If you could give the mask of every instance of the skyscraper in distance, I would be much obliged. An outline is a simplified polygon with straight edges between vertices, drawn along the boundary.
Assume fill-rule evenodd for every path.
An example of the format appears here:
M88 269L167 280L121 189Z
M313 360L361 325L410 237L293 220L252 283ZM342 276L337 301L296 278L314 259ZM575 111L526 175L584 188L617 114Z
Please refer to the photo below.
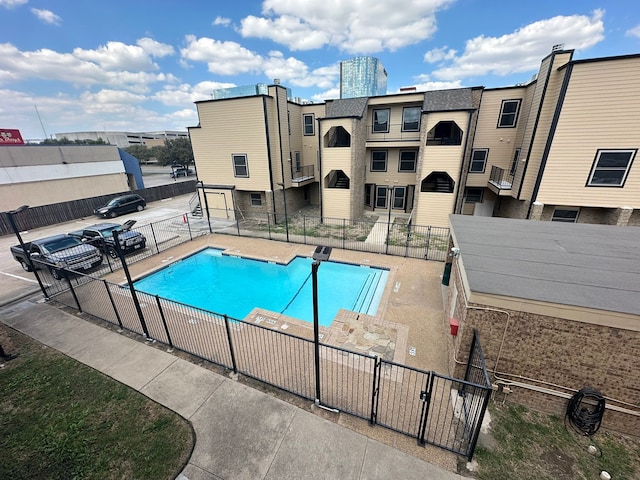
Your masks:
M386 95L387 85L387 73L379 59L374 57L364 56L360 56L340 62L340 98L350 98Z

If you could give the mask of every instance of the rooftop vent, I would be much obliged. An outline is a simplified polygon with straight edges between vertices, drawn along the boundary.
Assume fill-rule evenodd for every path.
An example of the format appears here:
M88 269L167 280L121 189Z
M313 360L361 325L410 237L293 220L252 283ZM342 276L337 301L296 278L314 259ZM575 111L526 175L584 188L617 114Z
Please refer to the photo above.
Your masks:
M563 43L559 44L557 44L552 47L552 52L555 52L564 50L565 46L565 44Z

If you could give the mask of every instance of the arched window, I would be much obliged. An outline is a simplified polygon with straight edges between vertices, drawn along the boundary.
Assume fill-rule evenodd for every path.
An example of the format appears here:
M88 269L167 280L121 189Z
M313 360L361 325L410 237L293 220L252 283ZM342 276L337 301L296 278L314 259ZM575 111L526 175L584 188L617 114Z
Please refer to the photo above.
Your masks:
M445 172L433 172L421 181L421 192L449 193L453 193L455 184L454 180Z
M454 121L440 121L427 133L427 138L426 145L461 145L462 141L462 131Z

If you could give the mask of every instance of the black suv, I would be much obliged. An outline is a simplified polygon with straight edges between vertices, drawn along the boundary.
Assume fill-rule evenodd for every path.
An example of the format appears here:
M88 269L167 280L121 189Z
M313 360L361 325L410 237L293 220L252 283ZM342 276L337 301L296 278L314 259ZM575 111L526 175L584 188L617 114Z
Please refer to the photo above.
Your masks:
M112 218L124 214L136 211L141 212L146 206L146 202L140 195L134 194L127 195L121 196L113 199L105 205L94 210L94 214L100 217L107 217Z

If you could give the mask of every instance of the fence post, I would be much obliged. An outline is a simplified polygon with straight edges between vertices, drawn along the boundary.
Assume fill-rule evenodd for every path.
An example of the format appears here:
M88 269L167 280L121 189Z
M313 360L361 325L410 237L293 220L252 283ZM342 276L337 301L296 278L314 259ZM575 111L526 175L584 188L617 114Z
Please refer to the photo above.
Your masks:
M159 253L160 253L157 240L155 233L154 226L153 228L153 223L151 223L149 224L151 229L154 240L154 243L156 248L156 252Z
M373 380L372 387L372 392L371 407L369 424L373 427L377 421L377 399L379 386L377 382L379 371L381 364L379 357L376 356L374 362Z
M60 271L67 282L79 312L82 313L82 309L75 291L73 287L70 279L68 273L68 271L64 269L60 270Z
M482 409L475 426L475 430L467 452L467 458L470 463L472 460L479 436L484 416L488 407L492 391L492 388L485 388L485 396Z
M231 358L233 371L235 373L237 373L237 367L234 349L233 346L232 340L229 323L228 317L226 314L224 315L225 325L229 346L229 350Z
M241 211L237 209L234 209L234 216L236 223L238 236L242 235L240 234L239 217L238 213L240 212L241 214Z
M272 240L271 233L270 213L268 212L266 213L267 217L268 229L269 239Z
M405 253L404 257L406 258L408 255L409 244L411 236L411 223L409 222L407 226L407 231L406 244Z
M184 216L185 219L187 224L190 237L190 241L194 240L193 239L192 233L191 230L189 218L188 214L185 213Z
M108 286L107 281L103 280L105 287L115 313L119 326L121 330L124 328L118 311L112 296L112 294Z
M343 218L343 237L342 248L345 249L346 235L346 220L347 219Z
M307 217L308 216L304 215L302 217L302 234L304 239L304 243L306 246L307 242Z
M170 348L173 349L173 345L172 341L166 321L164 313L161 305L159 296L155 294L156 301L160 314L161 318L169 344Z
M386 241L386 247L385 254L388 254L390 241L390 234L391 224L391 220L389 217L388 224L387 234Z

